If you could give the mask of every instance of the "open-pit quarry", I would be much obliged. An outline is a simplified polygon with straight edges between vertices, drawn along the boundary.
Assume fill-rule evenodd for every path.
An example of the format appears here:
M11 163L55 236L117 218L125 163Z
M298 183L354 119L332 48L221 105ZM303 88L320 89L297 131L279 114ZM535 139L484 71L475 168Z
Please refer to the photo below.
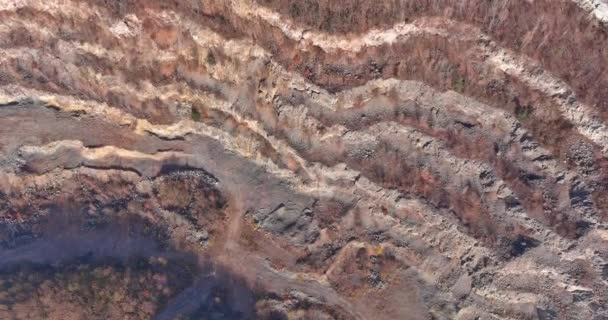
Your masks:
M608 320L608 1L599 0L0 0L0 319L103 320L109 319L306 320L507 320Z

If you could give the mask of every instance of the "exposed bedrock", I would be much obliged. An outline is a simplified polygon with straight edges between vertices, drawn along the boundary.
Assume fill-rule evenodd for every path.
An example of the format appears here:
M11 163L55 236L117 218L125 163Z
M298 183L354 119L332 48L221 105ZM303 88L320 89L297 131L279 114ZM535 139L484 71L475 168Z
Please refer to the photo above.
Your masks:
M606 87L608 79L606 70L603 66L608 56L604 43L607 39L608 5L600 0L532 1L417 1L403 0L385 1L379 4L356 0L342 2L338 4L330 1L316 0L295 2L278 0L257 0L256 2L286 16L303 27L330 33L335 33L348 35L364 33L372 29L389 29L397 24L411 21L421 17L438 17L455 20L478 27L503 46L539 61L545 69L561 77L573 86L582 99L606 111Z

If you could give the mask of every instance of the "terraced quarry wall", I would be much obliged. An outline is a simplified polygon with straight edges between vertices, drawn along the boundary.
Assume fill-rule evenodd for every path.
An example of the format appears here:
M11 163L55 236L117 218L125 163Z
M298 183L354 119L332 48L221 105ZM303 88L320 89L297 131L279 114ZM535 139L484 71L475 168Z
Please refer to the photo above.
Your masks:
M196 1L127 0L0 0L0 309L1 319L204 319L211 316L226 319L606 319L608 315L608 4L603 0L424 0L347 1L223 0Z

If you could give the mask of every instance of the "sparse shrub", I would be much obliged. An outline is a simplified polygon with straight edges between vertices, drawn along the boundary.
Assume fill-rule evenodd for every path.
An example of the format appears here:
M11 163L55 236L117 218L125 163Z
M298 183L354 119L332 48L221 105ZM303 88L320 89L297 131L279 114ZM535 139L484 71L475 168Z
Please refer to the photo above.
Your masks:
M191 117L193 121L199 122L201 119L201 113L194 107L192 107L191 112Z
M528 119L533 112L533 108L532 107L528 105L526 106L522 106L518 105L515 109L515 113L518 120L520 121L524 121Z
M207 54L206 59L206 63L211 66L213 66L217 63L215 55L210 51Z
M452 82L452 88L456 91L460 93L463 93L465 89L466 84L466 80L461 76L457 74L453 77Z
M294 18L299 16L301 13L301 9L299 6L298 2L294 2L293 4L292 2L289 8L289 13L290 17Z

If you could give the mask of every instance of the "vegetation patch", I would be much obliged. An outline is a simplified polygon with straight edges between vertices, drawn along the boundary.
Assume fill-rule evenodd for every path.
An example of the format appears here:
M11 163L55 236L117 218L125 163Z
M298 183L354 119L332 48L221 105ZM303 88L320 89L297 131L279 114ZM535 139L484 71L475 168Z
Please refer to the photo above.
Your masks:
M207 64L211 66L213 66L217 63L215 55L210 51L207 54L206 59L205 59Z
M183 260L172 260L161 257L134 257L124 261L113 260L97 263L88 263L82 259L78 259L65 265L54 266L23 264L0 273L0 319L62 319L66 318L91 319L149 319L161 309L169 299L191 284L196 267L193 263Z
M528 120L530 116L531 116L534 110L533 109L530 105L525 106L517 105L515 109L515 112L516 116L519 121L524 121Z
M199 110L198 112L198 109L194 107L192 107L191 112L191 117L193 121L200 122L201 120L201 114Z
M453 90L457 92L462 93L464 92L466 86L466 82L465 78L459 75L460 74L455 74L452 79L452 86Z

